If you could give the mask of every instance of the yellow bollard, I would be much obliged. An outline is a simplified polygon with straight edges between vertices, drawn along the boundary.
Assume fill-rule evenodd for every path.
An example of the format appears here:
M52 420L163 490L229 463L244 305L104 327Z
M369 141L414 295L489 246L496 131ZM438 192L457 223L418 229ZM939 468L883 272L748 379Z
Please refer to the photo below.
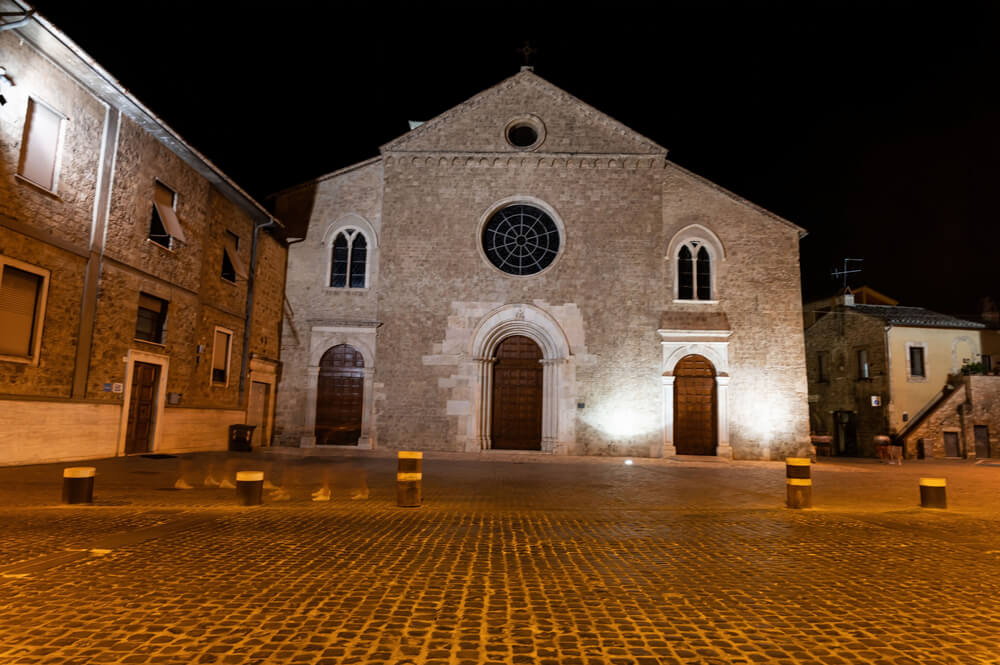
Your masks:
M421 506L422 474L422 452L410 451L398 451L397 483L397 506L402 507L417 507Z
M260 505L262 502L263 479L264 475L263 471L239 471L236 475L236 491L239 504L245 506Z
M796 509L811 508L811 489L812 483L810 475L810 458L786 458L786 507Z
M62 492L62 502L68 504L93 503L93 492L96 469L92 467L69 467L64 469Z
M937 478L923 477L919 479L921 503L921 507L927 508L947 509L946 490L946 478Z

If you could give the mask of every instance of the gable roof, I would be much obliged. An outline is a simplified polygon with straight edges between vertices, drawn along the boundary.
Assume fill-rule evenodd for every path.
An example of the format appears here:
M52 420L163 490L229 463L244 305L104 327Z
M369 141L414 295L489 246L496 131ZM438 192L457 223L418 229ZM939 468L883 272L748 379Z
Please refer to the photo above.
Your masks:
M918 307L914 307L858 304L852 307L844 307L842 311L849 311L853 310L861 314L881 319L891 326L910 326L919 327L983 329L988 327L983 323L966 320Z
M423 151L428 149L422 145L423 140L440 131L480 106L519 88L530 88L536 92L554 99L563 105L574 108L588 118L593 124L617 134L623 148L615 154L626 154L666 155L666 149L611 117L573 96L529 70L523 70L429 120L403 135L381 146L381 153L396 151ZM535 152L552 152L543 149Z

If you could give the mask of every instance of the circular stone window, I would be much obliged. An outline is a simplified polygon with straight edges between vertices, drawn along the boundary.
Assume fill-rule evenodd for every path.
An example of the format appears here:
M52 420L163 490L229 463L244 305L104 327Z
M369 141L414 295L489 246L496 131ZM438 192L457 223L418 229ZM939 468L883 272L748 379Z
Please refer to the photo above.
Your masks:
M504 131L504 135L508 144L519 150L531 150L539 146L545 138L545 129L541 120L529 113L515 118L508 122Z
M531 126L527 124L516 124L509 129L507 133L508 139L513 146L521 148L526 148L530 147L536 143L538 138L537 131Z
M483 228L482 246L487 259L500 270L511 275L531 275L540 272L550 265L558 254L560 246L560 235L558 227L550 215L535 206L524 204L513 204L500 209L491 216Z

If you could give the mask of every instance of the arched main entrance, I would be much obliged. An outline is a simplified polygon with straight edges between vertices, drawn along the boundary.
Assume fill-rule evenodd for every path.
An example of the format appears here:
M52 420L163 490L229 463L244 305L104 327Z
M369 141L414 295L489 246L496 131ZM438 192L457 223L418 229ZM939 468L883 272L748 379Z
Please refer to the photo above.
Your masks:
M675 378L674 391L674 440L677 454L698 455L715 455L717 442L716 431L716 372L711 362L701 355L687 355L676 364L672 374Z
M315 433L317 445L357 445L362 431L364 395L364 358L358 350L346 343L329 348L320 359L317 391Z
M541 450L542 432L543 380L542 351L534 341L525 336L513 335L501 341L494 354L491 435L492 447L498 449Z

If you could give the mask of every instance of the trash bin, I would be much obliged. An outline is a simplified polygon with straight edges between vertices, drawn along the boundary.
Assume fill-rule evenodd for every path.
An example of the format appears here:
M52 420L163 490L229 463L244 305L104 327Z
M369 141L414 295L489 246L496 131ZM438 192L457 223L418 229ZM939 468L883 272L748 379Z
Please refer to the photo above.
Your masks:
M237 451L250 452L252 449L252 438L255 425L234 424L229 426L229 440L228 451Z

